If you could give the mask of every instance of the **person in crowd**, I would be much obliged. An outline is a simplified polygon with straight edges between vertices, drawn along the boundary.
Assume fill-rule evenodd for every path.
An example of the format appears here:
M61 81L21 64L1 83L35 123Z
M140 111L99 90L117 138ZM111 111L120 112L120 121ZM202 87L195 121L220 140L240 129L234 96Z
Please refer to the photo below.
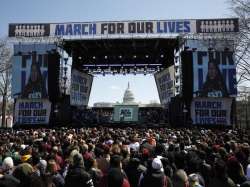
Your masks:
M82 156L78 151L74 151L74 154L71 154L72 158L72 165L70 165L66 176L65 179L65 187L73 187L71 186L78 187L94 187L94 185L89 173L87 173L84 167L84 161Z
M22 163L17 166L13 172L13 176L19 180L20 180L20 184L17 186L22 187L24 187L31 186L32 182L31 184L31 176L33 172L33 170L32 166L28 163Z
M209 184L209 187L222 187L220 186L227 187L236 187L236 185L231 178L229 178L227 174L227 170L226 163L221 159L219 159L215 162L214 167L214 171L215 175L211 180Z
M86 155L85 158L85 162L84 160L85 164L86 170L90 175L90 176L93 181L94 186L97 187L100 185L101 178L103 177L103 174L101 170L99 169L98 168L97 162L95 158L94 158L89 155L88 158Z
M152 160L151 167L148 168L146 173L142 175L142 177L140 183L140 187L148 187L152 186L159 187L167 187L167 179L164 172L163 165L160 159L161 158L155 158Z
M173 186L176 187L189 187L189 183L187 174L186 173L183 169L180 169L176 171L173 176Z
M52 177L52 182L54 183L55 187L64 187L64 183L65 183L64 179L60 173L59 172L58 163L57 165L56 161L51 159L51 160L48 161L47 166L47 170L48 174Z
M131 187L138 187L140 176L144 173L145 173L147 168L141 164L140 163L140 159L138 158L131 158L129 161L128 165L127 165L126 169L124 169L126 174L127 174L128 179Z
M189 177L189 187L203 187L199 182L199 176L196 174L190 174Z
M122 159L120 155L112 155L110 161L110 168L107 175L107 181L108 187L130 187L130 185L126 175L122 168Z
M0 187L18 187L19 183L20 185L20 180L19 180L12 175L12 174L14 167L13 159L10 157L6 157L3 161L2 166L0 170Z

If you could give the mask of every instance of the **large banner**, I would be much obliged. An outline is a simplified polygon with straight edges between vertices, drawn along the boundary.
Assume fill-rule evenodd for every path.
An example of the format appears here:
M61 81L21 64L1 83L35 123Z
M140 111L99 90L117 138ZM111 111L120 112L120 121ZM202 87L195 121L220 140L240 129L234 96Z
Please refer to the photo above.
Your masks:
M15 104L15 110L14 123L17 124L48 124L51 110L51 104L48 99L18 99Z
M70 101L71 105L76 106L87 106L88 104L90 94L93 80L93 76L89 74L81 72L75 69L72 69L71 76L71 88Z
M193 89L194 97L198 96L201 97L226 97L230 96L235 98L237 94L236 69L236 65L235 67L233 52L227 51L222 51L224 52L218 51L214 52L202 51L193 52Z
M155 80L157 87L159 96L161 103L162 104L166 104L170 102L171 98L175 96L175 70L174 65L172 65L164 70L155 74Z
M191 105L191 115L193 122L193 124L206 125L230 125L231 106L232 102L232 98L194 98Z
M35 99L48 98L48 82L47 84L48 76L48 55L46 54L38 54L34 52L32 53L28 53L24 54L16 55L13 57L12 76L12 96L15 98L24 98Z
M230 18L223 19L211 19L197 20L193 19L171 20L143 20L133 21L99 22L83 22L55 23L51 24L47 23L43 24L39 23L31 23L9 24L9 37L41 37L45 36L68 37L68 39L82 38L86 38L91 37L93 38L113 36L126 37L130 37L140 35L169 34L192 33L210 33L233 32L238 32L239 28L238 19Z

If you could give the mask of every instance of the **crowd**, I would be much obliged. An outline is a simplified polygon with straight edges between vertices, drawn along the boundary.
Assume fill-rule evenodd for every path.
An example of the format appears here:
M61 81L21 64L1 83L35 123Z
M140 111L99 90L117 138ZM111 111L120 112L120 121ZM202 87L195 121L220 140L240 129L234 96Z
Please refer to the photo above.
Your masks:
M73 112L73 117L72 121L77 123L86 124L104 124L111 123L112 119L112 112L109 111L111 110L102 110L84 109L78 110L80 109L75 109Z
M154 108L146 107L144 108L139 108L139 113L138 118L140 122L144 124L147 123L152 123L156 124L161 123L166 123L168 121L167 118L167 111L166 111L162 108Z
M193 128L193 129L184 128L180 129L160 128L155 129L115 128L108 128L101 127L97 128L83 128L75 129L71 128L49 129L9 130L0 130L0 187L86 187L204 187L232 187L236 186L245 187L250 187L250 133L246 131L236 130L214 130Z
M72 121L80 124L106 124L113 123L113 109L105 109L98 108L94 109L74 109L72 113L73 118ZM166 123L167 121L167 112L161 108L154 108L147 107L143 108L139 108L138 117L138 122L136 123L143 124L149 124L147 123L153 124Z

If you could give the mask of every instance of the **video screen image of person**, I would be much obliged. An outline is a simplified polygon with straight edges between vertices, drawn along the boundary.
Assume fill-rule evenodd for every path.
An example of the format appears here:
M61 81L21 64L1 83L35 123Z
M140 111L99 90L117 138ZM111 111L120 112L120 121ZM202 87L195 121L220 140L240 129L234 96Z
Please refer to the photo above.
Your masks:
M43 98L47 98L47 92L45 82L43 76L42 76L40 68L38 62L37 64L35 60L32 60L32 63L30 69L30 78L29 76L28 82L25 86L21 96L23 98L30 98L34 99Z
M202 87L201 94L202 97L227 97L228 95L228 93L225 82L218 66L215 61L209 61L208 64L208 70L206 80Z

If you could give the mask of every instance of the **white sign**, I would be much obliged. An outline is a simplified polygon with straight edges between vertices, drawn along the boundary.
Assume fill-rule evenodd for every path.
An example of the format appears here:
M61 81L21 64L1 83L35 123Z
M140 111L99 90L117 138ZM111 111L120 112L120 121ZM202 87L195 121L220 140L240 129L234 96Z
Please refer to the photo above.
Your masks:
M49 100L47 99L18 99L15 104L15 114L14 123L17 124L48 124L51 110L51 104Z
M161 103L164 104L166 104L170 102L171 97L174 97L175 95L175 70L174 65L173 65L164 70L155 74L155 79L159 95Z
M86 73L84 73L74 69L72 69L71 76L71 88L70 101L71 105L78 106L87 106L88 104L89 98L93 80L93 76Z
M72 38L79 38L84 37L82 38L92 37L96 38L104 36L105 37L123 36L124 37L128 36L128 37L140 35L154 35L169 34L173 34L177 35L181 33L196 33L196 20L161 20L159 21L139 21L103 22L71 23L66 23L50 24L50 36L62 36Z
M194 98L191 105L191 115L193 122L193 124L208 125L231 125L230 121L231 109L232 99L230 98Z

